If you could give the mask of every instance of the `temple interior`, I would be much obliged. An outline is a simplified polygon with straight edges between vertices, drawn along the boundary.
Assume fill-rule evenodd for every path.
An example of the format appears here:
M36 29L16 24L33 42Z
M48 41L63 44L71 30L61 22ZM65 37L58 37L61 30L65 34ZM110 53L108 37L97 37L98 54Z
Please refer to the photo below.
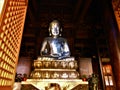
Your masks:
M120 0L0 0L0 90L120 90ZM53 20L57 20L61 23L62 31L60 36L64 38L68 41L69 49L70 47L71 58L66 59L62 60L51 60L51 58L44 57L40 58L40 52L44 38L49 36L49 25ZM93 82L89 80L94 79ZM54 86L54 89L50 88ZM20 87L22 89L16 89Z

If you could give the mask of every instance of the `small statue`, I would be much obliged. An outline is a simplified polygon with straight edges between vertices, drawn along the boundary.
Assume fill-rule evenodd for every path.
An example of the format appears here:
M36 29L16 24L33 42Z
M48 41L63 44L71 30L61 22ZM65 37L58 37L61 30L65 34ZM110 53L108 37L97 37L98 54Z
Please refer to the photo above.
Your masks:
M55 20L51 22L49 28L50 37L46 37L43 42L41 50L40 54L41 52L41 56L43 56L52 57L57 59L61 59L65 58L70 57L70 51L68 45L67 40L61 37L59 37L60 35L60 31L62 31L62 29L59 22L56 20Z
M89 81L89 90L98 90L98 80L99 82L98 77L96 74L92 74L92 76Z

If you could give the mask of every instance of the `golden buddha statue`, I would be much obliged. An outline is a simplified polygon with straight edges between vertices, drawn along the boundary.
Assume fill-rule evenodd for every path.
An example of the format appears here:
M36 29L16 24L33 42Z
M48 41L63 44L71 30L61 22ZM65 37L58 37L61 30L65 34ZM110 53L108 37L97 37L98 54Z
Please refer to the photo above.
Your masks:
M70 51L68 45L67 40L61 37L60 36L60 32L62 29L59 22L56 20L55 20L51 22L49 26L49 29L50 37L45 38L42 45L41 52L40 51L42 57L43 56L52 57L57 59L61 59L65 58L70 57Z
M79 78L79 73L75 70L78 68L77 65L77 61L75 61L74 57L72 57L70 56L70 52L68 44L66 39L61 37L60 36L62 29L60 24L59 21L55 20L54 20L50 23L49 28L49 30L50 36L45 38L42 44L42 47L40 51L40 56L36 59L38 60L34 60L34 64L33 65L35 69L34 70L31 74L31 78L48 79L67 79L71 78L71 79L75 78Z
M79 74L76 70L78 67L77 62L74 57L71 57L70 55L70 51L68 45L67 40L61 37L60 38L60 33L62 29L59 22L57 20L53 20L50 24L49 29L50 36L45 38L43 42L42 47L40 51L41 56L40 54L36 60L35 59L33 65L34 69L31 73L30 78L31 79L27 80L31 84L35 86L41 90L73 90L74 88L75 87L80 84L82 80L79 80ZM77 90L79 89L74 89Z

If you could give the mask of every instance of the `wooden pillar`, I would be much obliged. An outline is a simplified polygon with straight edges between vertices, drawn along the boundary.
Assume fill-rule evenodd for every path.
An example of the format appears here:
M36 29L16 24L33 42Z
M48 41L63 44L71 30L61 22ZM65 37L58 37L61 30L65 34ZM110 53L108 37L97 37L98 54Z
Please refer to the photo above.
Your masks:
M107 31L106 34L107 36L108 34L108 40L110 52L111 60L112 69L113 69L114 78L116 86L116 90L120 90L120 48L119 44L120 42L118 42L120 36L118 30L119 32L117 25L115 17L114 19L115 15L114 17L114 11L113 13L112 8L110 8L106 7L108 8L104 11L105 15L104 20L105 18L105 23L104 23L106 31Z
M118 48L120 48L117 41L117 38L114 37L113 32L110 32L109 35L109 43L110 47L111 61L112 67L115 81L116 83L116 90L120 90L120 49Z
M104 18L103 16L104 22L104 27L106 31L106 35L108 35L108 40L110 52L111 60L111 62L113 73L114 78L116 86L116 90L120 90L120 43L119 45L120 41L119 43L120 39L119 41L120 37L119 39L120 35L120 32L119 32L117 24L114 13L112 6L112 4L110 3L105 4L105 3L105 1L102 2L106 5L104 5L103 9L104 7L104 16L103 14Z

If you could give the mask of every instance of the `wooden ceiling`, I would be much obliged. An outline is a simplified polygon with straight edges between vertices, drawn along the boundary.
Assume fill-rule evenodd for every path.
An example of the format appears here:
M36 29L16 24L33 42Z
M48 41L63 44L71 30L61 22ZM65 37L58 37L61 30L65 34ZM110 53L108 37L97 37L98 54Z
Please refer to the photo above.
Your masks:
M39 54L41 46L41 44L44 38L48 36L48 27L50 22L55 19L59 20L62 24L63 28L62 36L67 39L69 44L72 55L72 56L81 57L89 57L96 56L98 50L97 48L99 44L100 48L100 51L105 53L104 54L103 56L106 56L107 54L105 51L107 50L106 39L105 31L103 26L104 22L103 23L104 11L105 13L104 8L106 4L105 2L104 4L104 0L29 0L28 4L27 13L26 17L24 30L23 37L21 45L20 54L20 56L26 56L36 58ZM110 3L110 0L108 0L108 3Z

